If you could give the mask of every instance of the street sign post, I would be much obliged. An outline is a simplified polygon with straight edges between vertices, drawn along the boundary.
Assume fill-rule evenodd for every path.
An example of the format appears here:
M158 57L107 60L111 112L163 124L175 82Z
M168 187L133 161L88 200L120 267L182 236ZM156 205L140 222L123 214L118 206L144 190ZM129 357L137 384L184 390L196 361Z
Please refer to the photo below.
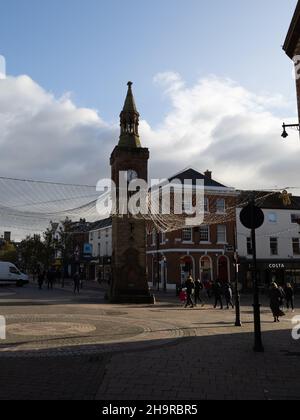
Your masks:
M264 349L262 341L261 326L260 306L259 295L259 288L257 274L257 260L256 237L256 229L260 228L264 223L265 218L263 212L260 208L255 205L254 195L248 206L243 209L240 215L240 220L243 226L251 230L251 234L253 255L253 264L254 268L253 273L254 303L253 302L254 313L255 342L254 347L254 352L264 352Z

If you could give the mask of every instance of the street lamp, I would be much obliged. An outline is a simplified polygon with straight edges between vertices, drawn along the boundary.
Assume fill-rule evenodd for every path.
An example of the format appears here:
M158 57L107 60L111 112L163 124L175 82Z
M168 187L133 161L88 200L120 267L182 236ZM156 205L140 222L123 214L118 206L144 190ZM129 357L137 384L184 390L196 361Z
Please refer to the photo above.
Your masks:
M283 123L282 129L283 128L282 138L285 139L289 136L288 131L287 133L287 128L296 128L299 132L300 130L300 125L298 124L287 124Z
M167 261L166 257L163 258L163 262L164 278L164 291L166 294L167 290Z
M160 289L160 279L161 275L160 258L160 232L158 228L156 231L157 251L157 274L156 272L157 278L157 290L159 293Z
M235 300L236 318L235 325L236 327L240 327L242 326L241 317L240 298L239 285L239 260L238 253L237 234L237 230L235 227L234 232L234 259L235 279Z
M260 208L255 205L255 194L253 193L252 197L248 205L242 211L240 215L240 220L243 226L251 230L251 238L253 253L253 271L252 275L253 279L254 299L253 307L254 311L255 342L254 349L255 352L264 352L264 348L262 342L261 325L261 321L259 296L259 292L257 270L257 260L256 237L256 230L261 227L264 223L265 217L263 212Z

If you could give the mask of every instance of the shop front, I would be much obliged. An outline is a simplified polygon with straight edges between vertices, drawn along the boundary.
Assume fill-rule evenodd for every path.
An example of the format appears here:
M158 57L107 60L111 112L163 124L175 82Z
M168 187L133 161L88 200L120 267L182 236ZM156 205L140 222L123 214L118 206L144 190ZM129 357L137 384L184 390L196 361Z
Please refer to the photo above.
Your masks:
M296 259L292 260L282 260L278 261L272 260L258 260L257 265L257 276L261 288L268 289L273 282L277 283L279 285L284 286L288 283L291 283L295 288L300 290L300 259ZM243 289L246 290L252 289L252 282L253 262L250 260L240 260L240 281L243 285Z

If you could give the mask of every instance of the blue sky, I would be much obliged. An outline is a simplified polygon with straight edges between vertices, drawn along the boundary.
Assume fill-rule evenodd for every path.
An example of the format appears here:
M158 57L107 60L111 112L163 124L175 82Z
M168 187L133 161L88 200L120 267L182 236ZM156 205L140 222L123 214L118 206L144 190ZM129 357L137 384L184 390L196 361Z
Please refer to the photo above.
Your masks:
M8 78L0 78L0 176L93 185L100 179L110 175L109 157L118 140L119 133L118 118L125 97L127 80L132 80L138 107L142 116L140 131L143 146L149 147L151 154L149 169L151 178L164 178L191 166L200 171L212 170L214 178L225 185L248 189L265 189L295 187L292 191L300 191L299 178L300 137L293 131L285 142L281 137L282 122L295 123L297 115L295 85L292 75L292 63L281 49L296 5L296 0L49 0L1 0L0 17L0 54L6 57ZM20 191L7 183L0 182L2 197L18 198ZM35 201L40 201L39 192L32 190ZM20 218L20 227L24 230L24 220ZM0 231L5 229L0 218ZM29 229L27 218L25 224Z
M171 105L159 88L153 84L153 78L157 73L167 71L178 72L191 87L201 77L214 74L220 77L229 77L251 91L257 93L267 92L284 94L295 106L291 111L296 115L296 106L294 84L291 77L291 64L281 49L297 0L126 0L1 0L0 29L0 53L6 57L8 74L14 75L27 74L45 89L59 96L68 91L73 92L73 100L78 105L97 109L106 121L116 121L124 97L127 79L134 80L139 109L148 122L154 125L161 123L162 116L168 113Z

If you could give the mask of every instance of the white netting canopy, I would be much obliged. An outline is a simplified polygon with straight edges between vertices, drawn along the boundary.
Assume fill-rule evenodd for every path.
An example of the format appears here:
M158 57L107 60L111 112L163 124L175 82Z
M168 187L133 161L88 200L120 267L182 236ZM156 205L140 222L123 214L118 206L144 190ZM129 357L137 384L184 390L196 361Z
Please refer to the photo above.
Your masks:
M95 186L68 184L16 179L0 177L0 231L10 230L20 236L24 236L28 234L41 233L46 230L50 222L59 222L68 218L74 221L85 219L89 222L96 222L101 218L97 210L97 203L101 194L97 191ZM165 232L179 230L186 227L186 215L164 214L151 214L151 200L155 200L152 195L148 201L149 213L135 216L144 218L149 226ZM225 223L236 220L236 201L231 206L227 206L225 214L207 213L203 223L207 225ZM291 195L287 191L277 190L261 192L255 196L256 205L262 205L271 197L278 194L288 206ZM245 192L239 202L240 207L247 205L253 194L252 192ZM210 203L219 198L219 192L209 192ZM104 193L103 200L108 197Z

